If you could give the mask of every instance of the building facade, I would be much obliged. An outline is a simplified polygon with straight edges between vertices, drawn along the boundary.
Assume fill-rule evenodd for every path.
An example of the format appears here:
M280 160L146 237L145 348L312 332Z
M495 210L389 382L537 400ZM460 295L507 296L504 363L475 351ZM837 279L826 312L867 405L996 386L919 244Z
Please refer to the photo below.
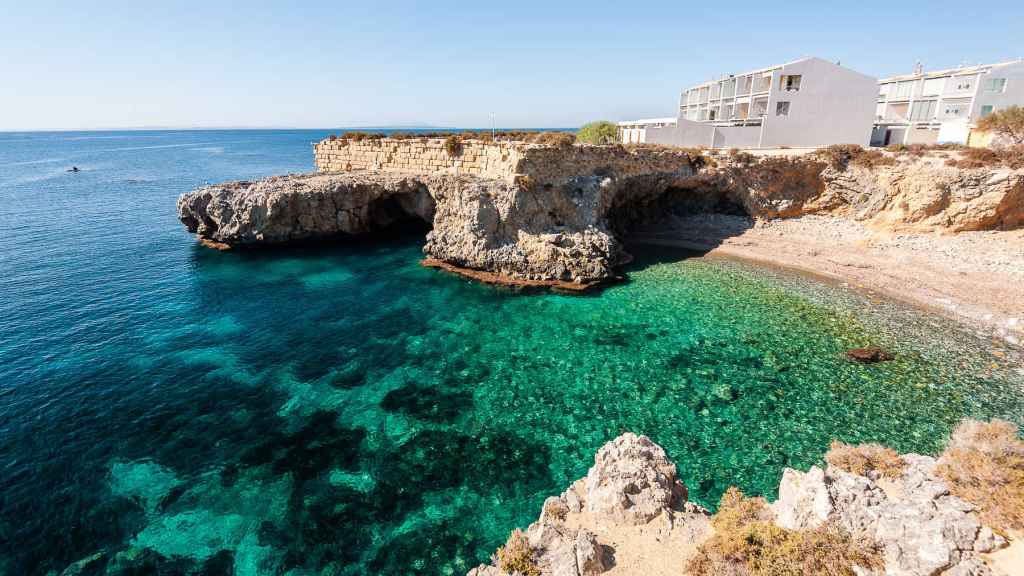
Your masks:
M919 68L912 74L880 79L871 145L953 143L966 144L973 139L971 132L976 121L994 111L1013 105L1024 105L1024 59L1009 62L925 72Z
M873 78L819 58L806 58L797 61L739 74L733 74L684 90L681 94L676 118L671 124L659 119L619 123L621 141L719 148L815 147L836 144L868 144L872 131L873 108L877 94L877 81Z
M667 117L663 118L655 118L630 121L618 122L618 134L621 143L646 143L646 132L648 128L660 128L674 125L677 119L674 117Z

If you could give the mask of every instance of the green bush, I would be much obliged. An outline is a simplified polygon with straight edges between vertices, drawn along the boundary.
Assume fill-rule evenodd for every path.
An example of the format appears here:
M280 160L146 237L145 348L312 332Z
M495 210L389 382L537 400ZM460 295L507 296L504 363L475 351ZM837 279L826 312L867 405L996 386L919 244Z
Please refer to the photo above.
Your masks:
M593 144L611 144L617 142L618 138L617 131L617 126L611 122L602 120L593 122L586 124L580 128L576 136L578 142Z

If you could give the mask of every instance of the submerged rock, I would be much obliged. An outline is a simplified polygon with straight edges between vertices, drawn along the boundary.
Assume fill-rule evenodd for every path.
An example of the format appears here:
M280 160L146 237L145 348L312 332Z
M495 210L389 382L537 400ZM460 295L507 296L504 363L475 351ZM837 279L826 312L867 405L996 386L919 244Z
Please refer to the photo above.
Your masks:
M895 360L895 355L884 350L878 347L867 347L865 348L857 348L848 350L846 353L847 358L854 361L867 364Z

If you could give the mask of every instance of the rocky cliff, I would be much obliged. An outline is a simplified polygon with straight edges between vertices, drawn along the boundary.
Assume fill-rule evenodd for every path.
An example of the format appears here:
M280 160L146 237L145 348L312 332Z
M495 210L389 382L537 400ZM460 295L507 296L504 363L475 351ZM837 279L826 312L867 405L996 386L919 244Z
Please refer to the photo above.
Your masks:
M630 258L621 245L631 226L675 212L740 212L759 219L792 217L813 213L832 214L868 222L879 227L954 231L1016 228L1024 225L1024 170L1000 168L961 169L922 160L873 166L835 165L817 156L756 158L747 154L706 156L690 150L654 147L590 146L554 146L508 143L476 143L451 153L439 142L377 140L368 144L325 142L317 146L317 163L324 169L353 166L369 169L276 177L256 182L235 182L207 187L182 195L178 202L178 215L187 228L205 241L222 247L286 242L338 235L368 233L409 217L431 225L423 251L433 263L496 280L584 287L615 277L617 267Z
M685 573L693 568L692 558L706 552L704 546L721 525L702 507L687 501L687 491L662 449L646 437L627 432L599 449L589 473L560 495L548 498L539 517L521 537L515 532L508 545L497 553L492 564L473 569L468 576L510 576L509 567L515 565L520 573L573 576L636 574L651 576ZM848 539L870 548L877 561L873 567L855 566L851 569L859 575L884 574L892 576L959 575L981 576L1001 573L1002 565L993 572L984 555L1008 546L1007 540L982 523L976 506L952 495L946 482L937 475L935 458L910 454L899 457L899 472L886 477L873 470L858 474L832 465L803 472L787 469L782 476L778 500L765 510L764 522L797 533L828 525ZM815 553L828 563L829 549L797 550L791 554ZM740 563L726 573L740 575L752 573ZM845 573L840 565L831 574ZM515 539L522 539L513 551ZM789 573L797 573L791 564Z

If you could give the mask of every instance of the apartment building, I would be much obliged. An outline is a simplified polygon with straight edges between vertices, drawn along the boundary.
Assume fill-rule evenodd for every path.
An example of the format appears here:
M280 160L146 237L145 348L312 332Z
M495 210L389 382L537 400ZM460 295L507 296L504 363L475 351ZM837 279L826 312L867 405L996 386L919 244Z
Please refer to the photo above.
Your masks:
M972 129L976 120L1004 107L1024 104L1024 59L990 65L964 66L952 69L924 72L919 64L913 74L880 79L871 145L951 143L967 144L972 138Z
M659 128L676 125L676 117L665 117L619 122L617 122L619 138L622 143L646 143L646 130L649 128Z
M814 147L845 143L867 145L870 140L874 101L877 95L876 79L822 59L813 57L739 74L730 74L685 90L680 95L677 114L673 122L667 123L664 118L619 123L621 141L720 148Z

